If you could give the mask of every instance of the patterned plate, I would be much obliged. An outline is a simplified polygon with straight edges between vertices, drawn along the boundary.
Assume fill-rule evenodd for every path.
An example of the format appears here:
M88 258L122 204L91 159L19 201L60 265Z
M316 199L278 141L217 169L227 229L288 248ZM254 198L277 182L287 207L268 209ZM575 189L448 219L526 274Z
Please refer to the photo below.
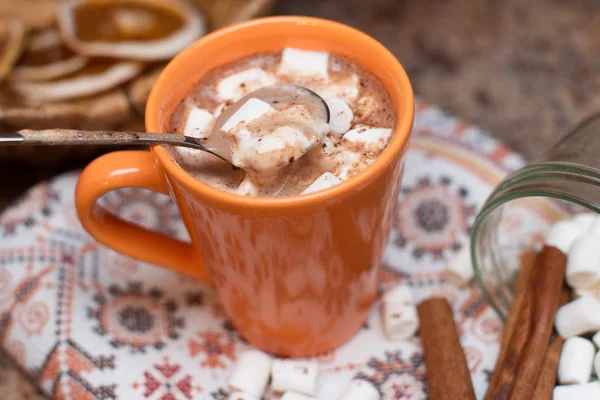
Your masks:
M72 201L77 174L72 172L35 187L0 217L0 338L3 347L44 392L59 399L88 399L223 400L227 398L226 379L238 352L249 347L230 326L211 290L185 277L117 254L93 241L79 225ZM477 395L481 396L498 350L502 325L475 285L461 291L439 278L447 259L468 242L469 226L489 192L506 173L523 165L521 158L474 127L468 126L418 101L414 134L407 160L401 203L396 215L381 275L383 288L406 280L414 287L418 301L433 293L447 297L452 303ZM392 342L384 339L376 306L366 323L353 339L332 353L316 357L322 369L317 399L332 400L355 375L373 382L382 393L382 399L428 399L426 376L419 338ZM176 209L169 198L145 191L129 189L111 193L103 199L105 205L127 219L176 236L186 237Z

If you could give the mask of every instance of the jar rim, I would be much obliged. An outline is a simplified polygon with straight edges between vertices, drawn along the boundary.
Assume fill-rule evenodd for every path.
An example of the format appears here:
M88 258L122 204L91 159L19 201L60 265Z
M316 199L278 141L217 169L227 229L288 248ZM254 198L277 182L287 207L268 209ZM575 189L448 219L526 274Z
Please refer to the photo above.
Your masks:
M506 296L505 290L511 290L506 282L500 282L504 290L494 290L493 294L484 279L484 272L478 258L481 230L485 225L486 220L500 207L514 200L530 197L537 197L562 200L585 207L600 214L600 202L596 203L590 199L577 195L576 191L570 190L574 187L588 185L597 188L600 197L600 171L574 163L542 161L544 162L535 162L520 169L505 177L486 199L472 226L470 249L475 280L485 298L500 317L505 321L510 307L510 300ZM564 215L568 215L566 209ZM503 304L498 304L499 300Z

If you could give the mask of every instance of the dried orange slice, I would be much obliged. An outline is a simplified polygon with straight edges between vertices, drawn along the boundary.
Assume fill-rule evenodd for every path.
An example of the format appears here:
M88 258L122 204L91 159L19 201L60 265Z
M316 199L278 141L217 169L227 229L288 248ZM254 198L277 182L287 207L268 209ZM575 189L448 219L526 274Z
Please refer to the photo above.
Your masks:
M57 10L60 0L2 0L0 3L0 17L6 21L17 20L25 25L26 30L44 29L53 25L56 18Z
M70 47L82 55L120 58L151 61L171 58L188 45L206 32L205 18L184 0L66 0L59 9L59 24L63 38Z
M11 74L11 79L15 80L32 81L41 81L55 79L78 71L85 67L88 62L88 58L74 53L71 49L65 46L57 29L48 29L30 36L25 47L23 54Z
M15 21L0 23L0 80L6 77L11 71L22 51L25 37L25 29L22 23Z
M144 64L131 61L110 61L100 59L92 61L84 68L77 72L54 80L40 82L30 81L12 81L11 88L20 95L29 103L37 103L53 101L59 101L84 97L109 90L135 77L142 71Z

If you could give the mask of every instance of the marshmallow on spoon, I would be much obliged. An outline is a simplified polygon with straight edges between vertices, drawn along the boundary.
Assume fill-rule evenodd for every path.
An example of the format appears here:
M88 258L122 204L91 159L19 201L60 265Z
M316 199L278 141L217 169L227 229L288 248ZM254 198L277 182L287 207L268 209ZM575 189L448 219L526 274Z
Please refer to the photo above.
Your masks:
M312 361L305 361L288 359L286 360L274 360L272 364L271 373L272 380L271 385L272 389L276 392L286 392L290 391L310 395L314 395L316 391L319 369L317 364Z
M557 312L555 318L555 328L561 337L566 338L586 333L600 330L600 301L593 297L585 296L577 299L567 304L560 307Z
M256 98L250 98L224 123L221 129L223 131L229 131L237 126L241 122L247 123L260 117L270 111L272 108L269 103L263 101Z
M552 226L546 238L546 245L555 247L567 255L572 244L583 232L581 226L575 222L568 220L560 220Z
M586 289L594 287L600 280L600 236L591 234L584 234L576 239L571 245L568 253L568 257L565 275L568 285L575 288Z
M247 94L263 87L275 85L277 81L273 75L259 68L252 68L230 75L221 80L216 86L217 95L222 100L234 100L242 97Z
M329 123L331 132L337 135L342 135L350 130L354 116L352 110L348 104L343 100L336 98L334 98L326 101L330 111L330 121Z
M589 383L574 385L570 385L558 386L554 388L552 400L595 400L600 399L600 381L589 382Z
M323 174L316 180L307 188L301 194L307 194L327 189L332 187L342 182L342 181L332 174L328 172Z
M450 260L446 265L446 268L442 275L445 280L449 281L458 287L466 287L474 275L471 257L470 248L469 246L463 246Z
M353 379L350 383L345 390L339 399L340 400L379 400L380 396L379 392L375 386L370 382L365 380L359 379Z
M308 51L291 48L285 48L282 52L281 62L278 69L278 73L281 75L304 76L313 77L325 80L328 79L328 64L329 54L326 52Z
M412 294L410 288L406 285L401 284L389 290L383 295L381 307L381 318L385 336L391 340L398 340L405 339L414 335L419 327L419 322L417 310L412 298Z
M269 378L272 360L270 356L257 350L250 350L242 353L238 356L236 364L228 381L230 392L242 392L260 399L265 391Z
M560 384L580 384L589 382L591 376L594 359L595 349L591 341L580 337L572 337L565 340L561 351L558 368L558 380Z
M231 160L234 165L247 170L260 171L275 171L302 157L306 152L315 147L329 130L329 124L319 119L315 119L303 105L297 104L292 105L284 110L277 110L264 101L254 98L250 98L224 123L221 129L223 137L230 147L231 151Z

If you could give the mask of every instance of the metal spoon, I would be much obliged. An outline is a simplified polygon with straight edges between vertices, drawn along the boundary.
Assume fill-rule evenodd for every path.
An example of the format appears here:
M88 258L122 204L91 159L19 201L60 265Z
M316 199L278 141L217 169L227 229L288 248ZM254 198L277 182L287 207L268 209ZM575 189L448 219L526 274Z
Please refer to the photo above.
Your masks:
M21 130L16 133L0 133L0 145L150 145L165 144L191 148L207 152L231 164L231 149L220 133L222 127L250 98L256 98L276 106L280 104L303 104L314 117L329 123L330 113L327 104L318 94L304 87L293 85L275 85L259 89L247 95L225 109L217 119L207 139L200 139L172 133L151 133L107 131L87 131L64 129L32 130Z

